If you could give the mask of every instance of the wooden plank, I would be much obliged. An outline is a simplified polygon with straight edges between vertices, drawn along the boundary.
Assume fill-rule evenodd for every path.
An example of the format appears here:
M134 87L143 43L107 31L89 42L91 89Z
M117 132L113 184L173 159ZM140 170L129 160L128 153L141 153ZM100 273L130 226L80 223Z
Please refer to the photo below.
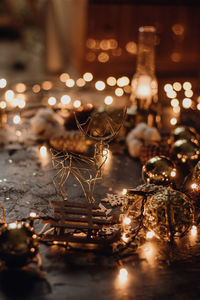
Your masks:
M75 217L64 216L64 220L66 221L79 222L88 223L88 218L81 218L77 216ZM92 216L92 222L98 224L107 225L111 225L117 223L115 222L110 221L112 220L105 219L101 219L93 218ZM59 221L60 220L59 216L58 218L55 218L55 221Z
M88 211L87 209L83 209L69 208L62 208L58 207L60 208L55 208L55 213L66 214L84 215L88 216ZM91 215L96 216L102 216L106 217L106 216L104 212L97 212L95 211L91 213L93 214Z
M66 229L64 228L77 229L89 229L94 230L92 229L96 230L101 229L101 226L95 225L92 226L92 227L85 224L74 223L73 225L73 223L69 223L65 222L61 224L58 223L52 220L46 220L46 223L48 223L57 228L62 228Z
M73 207L82 208L99 209L99 206L94 204L76 203L72 202L65 200L67 201L51 201L50 204L51 206L62 207Z

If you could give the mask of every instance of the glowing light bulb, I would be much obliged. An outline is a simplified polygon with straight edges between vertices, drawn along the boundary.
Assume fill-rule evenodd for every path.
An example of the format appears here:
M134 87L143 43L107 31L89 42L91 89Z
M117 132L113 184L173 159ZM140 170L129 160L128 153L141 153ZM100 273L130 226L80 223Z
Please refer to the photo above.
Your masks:
M192 183L191 186L192 189L196 189L197 188L197 184L196 183Z
M171 92L169 91L173 91L173 89L172 85L168 83L169 84L165 84L164 89L166 93Z
M5 109L6 107L6 102L5 101L1 101L0 103L0 107L1 109Z
M191 90L192 86L190 82L184 82L183 85L183 89L186 90Z
M172 99L171 102L171 106L174 107L178 107L179 106L179 102L178 99Z
M60 81L64 83L70 78L69 74L67 73L62 73L59 77Z
M173 107L173 112L177 114L180 112L180 106L176 106L178 107Z
M107 106L108 105L112 104L113 100L112 96L106 96L104 100L104 102Z
M21 107L21 109L25 107L26 103L24 99L19 99L18 105L20 109Z
M50 90L53 86L52 82L50 81L44 81L42 84L42 88L45 90Z
M127 189L123 189L122 191L122 195L126 195L127 191Z
M193 96L193 91L191 90L186 90L184 93L186 97L190 97L189 98Z
M119 97L123 95L124 93L123 89L121 88L116 88L115 91L115 95Z
M171 171L171 177L175 177L176 176L176 172L175 171Z
M35 93L39 93L41 89L40 85L39 84L35 84L34 86L33 84L32 91Z
M60 100L62 104L66 105L70 103L71 101L71 97L68 95L63 95Z
M175 118L171 118L170 122L172 126L173 125L176 125L177 123L177 119Z
M47 155L47 147L45 146L41 146L40 149L40 154L42 157L46 157Z
M105 88L105 83L102 81L97 81L95 84L95 88L99 91L103 91Z
M82 87L85 86L86 83L84 79L83 78L79 78L78 80L77 78L76 84L78 87Z
M49 97L48 102L48 104L52 106L56 104L56 98L54 97Z
M193 225L190 232L191 232L191 234L194 238L197 234L197 226Z
M170 98L174 98L178 95L177 94L175 91L171 90L167 92L167 97Z
M37 216L35 212L32 212L28 215L32 218L35 218Z
M19 115L15 115L13 118L13 123L15 124L19 124L21 120L20 116Z
M174 90L176 91L180 91L182 88L182 87L181 83L177 82L174 82L173 85Z
M26 91L26 85L23 83L17 83L15 86L15 88L18 93L22 93Z
M122 76L124 77L120 77L117 81L117 85L120 87L123 87L129 84L130 81L128 77L126 76Z
M128 273L127 269L125 268L121 268L119 274L119 278L121 282L123 282L127 281Z
M182 102L183 107L186 108L190 108L192 105L192 100L189 98L184 98Z
M124 224L126 225L130 225L131 221L132 220L128 217L125 217L123 221Z
M200 103L198 104L197 105L197 109L200 110Z
M155 235L156 234L152 231L148 231L150 232L147 232L146 237L148 239L152 239Z
M75 85L75 81L72 79L67 79L65 83L67 87L71 88L72 87Z
M122 238L122 240L126 243L127 243L129 239L126 237L126 233L123 233Z
M81 101L79 100L75 100L73 104L73 105L75 108L79 108L81 105Z
M14 96L14 92L11 90L7 90L5 93L5 100L9 102L9 101L13 100Z
M109 77L108 77L106 81L109 86L115 86L117 81L115 77L111 76Z
M1 79L0 80L0 88L5 88L7 84L7 80L3 78Z
M89 72L87 72L83 74L83 79L87 82L89 82L93 80L93 74Z

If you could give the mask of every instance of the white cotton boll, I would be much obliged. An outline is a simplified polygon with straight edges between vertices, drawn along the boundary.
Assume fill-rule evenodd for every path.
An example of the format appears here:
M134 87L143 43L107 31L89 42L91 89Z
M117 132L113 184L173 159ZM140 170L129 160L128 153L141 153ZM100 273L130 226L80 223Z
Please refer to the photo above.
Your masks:
M133 138L140 139L144 139L144 133L147 128L147 124L145 123L139 123L134 129L130 131L126 138L126 140L127 142L133 139Z
M149 127L145 130L144 134L144 138L145 142L146 145L156 143L154 142L159 142L161 139L160 133L158 131L155 127Z
M62 121L62 119L55 113L54 113L52 109L46 108L48 109L43 109L39 110L35 116L31 119L31 123L32 129L37 138L41 139L43 140L48 139L58 134L58 132L61 134L63 130Z
M137 139L133 139L127 143L128 147L129 154L133 157L139 157L141 148L143 144L142 141L141 141Z

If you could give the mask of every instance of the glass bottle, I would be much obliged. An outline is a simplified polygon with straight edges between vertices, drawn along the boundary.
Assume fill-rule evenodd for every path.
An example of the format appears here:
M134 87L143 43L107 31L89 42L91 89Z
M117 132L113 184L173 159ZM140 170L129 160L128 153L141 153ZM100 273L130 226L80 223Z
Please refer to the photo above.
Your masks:
M156 31L155 27L151 26L144 26L139 28L138 52L137 59L136 68L136 72L133 77L131 84L131 95L130 99L133 105L136 105L137 109L137 114L141 117L141 121L146 121L149 126L153 126L157 122L156 118L158 118L156 109L158 97L157 96L158 90L158 86L157 79L155 75L155 39Z

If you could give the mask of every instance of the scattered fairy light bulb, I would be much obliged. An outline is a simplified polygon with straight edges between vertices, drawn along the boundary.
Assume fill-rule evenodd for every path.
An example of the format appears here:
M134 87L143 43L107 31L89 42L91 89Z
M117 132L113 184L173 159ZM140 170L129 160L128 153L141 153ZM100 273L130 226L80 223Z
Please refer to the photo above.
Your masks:
M19 115L15 115L13 118L13 123L15 124L19 124L21 120L20 116Z
M56 98L54 97L49 97L48 102L48 104L52 106L56 104Z
M73 105L75 108L79 108L81 105L81 101L79 100L75 100L73 104Z
M122 191L122 195L126 195L127 191L127 189L123 189Z
M13 100L15 94L14 93L12 90L7 90L5 93L5 100L9 102L9 101Z
M122 76L124 77L120 77L117 81L117 85L120 87L123 87L129 84L130 81L128 77L126 76Z
M132 220L128 217L125 217L123 221L124 224L126 225L130 225L131 221Z
M191 186L192 189L196 189L197 188L197 184L196 183L192 183Z
M115 86L117 82L116 78L112 76L108 77L106 81L109 86Z
M166 93L171 92L169 91L173 91L173 89L172 85L168 83L169 84L165 84L164 89Z
M74 80L70 78L71 79L67 79L65 83L67 87L71 88L72 87L75 85L75 81Z
M18 93L22 93L26 91L26 85L23 83L17 83L15 86L15 88Z
M19 109L20 107L21 109L25 107L26 103L24 99L19 99L18 102Z
M190 232L191 232L191 235L195 237L197 234L197 226L193 225Z
M32 212L28 215L32 218L35 218L37 216L35 212Z
M62 73L59 77L60 81L64 83L70 78L69 74L67 73Z
M83 74L83 79L87 82L89 82L93 80L93 74L89 72L87 72Z
M200 103L198 104L197 105L197 109L200 110Z
M11 104L13 107L17 107L19 103L19 99L15 98L13 100L12 98Z
M0 107L1 109L5 109L6 107L6 102L5 101L1 101L0 103Z
M46 157L47 153L47 147L45 146L41 146L39 152L40 150L40 154L42 157Z
M175 171L171 171L171 177L175 177L176 176L176 172Z
M42 84L42 88L45 90L50 90L53 86L52 82L50 81L44 81Z
M121 282L126 282L128 277L128 272L126 268L121 268L119 274L120 283Z
M184 82L183 85L183 89L186 90L191 90L192 86L190 82Z
M171 102L171 106L174 107L178 107L179 106L179 102L178 99L172 99Z
M3 78L1 78L0 81L0 88L5 88L7 84L7 80Z
M167 97L170 98L176 98L177 94L174 90L171 90L167 92Z
M63 95L60 100L62 104L66 105L70 103L71 101L71 97L68 95Z
M176 91L180 91L182 87L181 83L179 82L174 82L173 85L173 89Z
M104 63L108 62L110 58L108 53L104 52L100 52L98 56L98 58L97 58L100 63Z
M103 156L106 156L108 154L108 150L104 149L106 150L103 150Z
M121 88L116 88L115 91L115 95L119 97L123 95L124 93L123 89Z
M103 91L105 88L105 83L102 81L97 81L95 84L95 88L99 91Z
M34 86L33 84L32 91L35 93L39 93L41 89L40 85L39 84L35 84Z
M176 106L178 107L173 107L173 112L177 114L180 112L180 106Z
M156 234L152 231L148 231L150 232L147 232L146 237L148 239L152 239L155 235Z
M184 98L182 104L184 108L190 108L192 104L192 100L189 98Z
M79 78L78 80L77 78L76 84L78 87L82 87L85 86L86 83L84 79L83 78Z
M112 104L113 100L113 97L111 96L106 96L104 100L104 102L107 106L108 105Z
M122 236L122 240L126 243L127 243L129 239L126 237L126 233L123 233Z
M186 90L184 93L186 97L190 97L189 98L193 96L193 91L191 90Z
M177 120L174 116L173 119L172 117L170 121L171 125L176 125L177 124Z

